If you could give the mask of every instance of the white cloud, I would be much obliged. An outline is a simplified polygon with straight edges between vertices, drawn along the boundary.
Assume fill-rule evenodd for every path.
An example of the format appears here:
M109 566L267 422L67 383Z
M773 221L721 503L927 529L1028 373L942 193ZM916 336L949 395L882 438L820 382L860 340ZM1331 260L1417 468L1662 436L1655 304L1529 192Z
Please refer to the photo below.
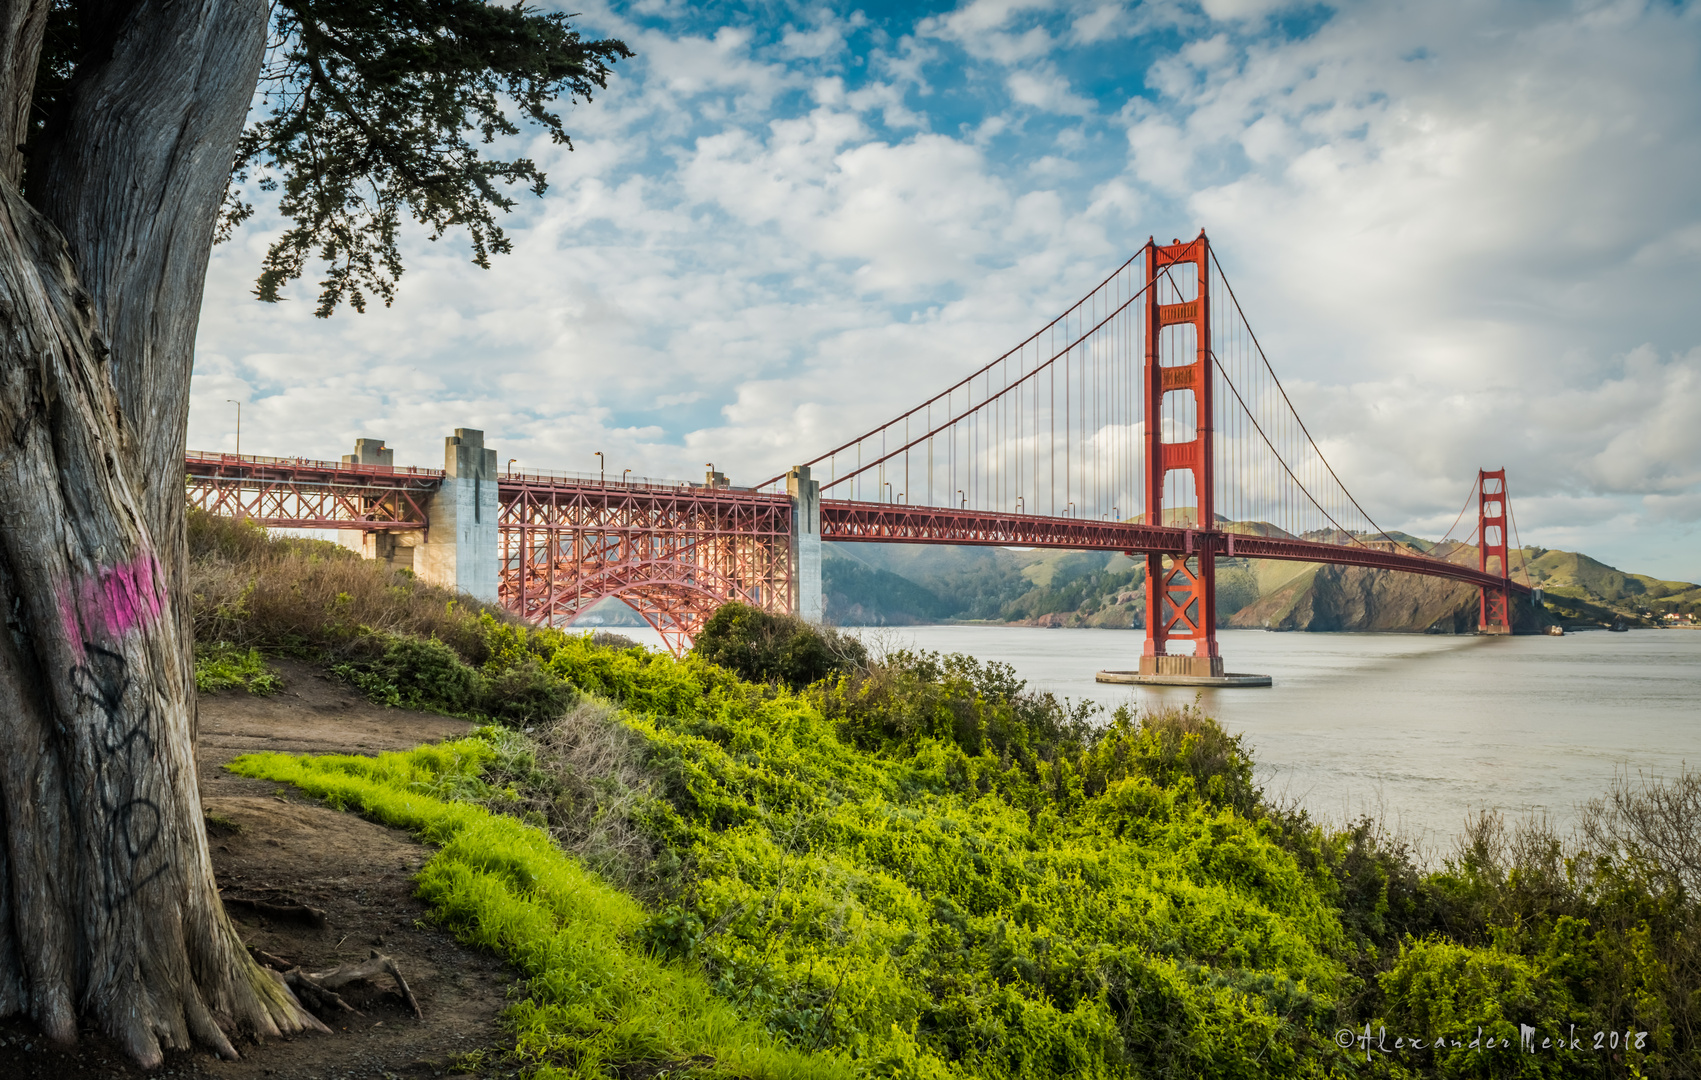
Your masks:
M813 12L766 32L758 19L703 30L698 8L656 3L586 16L639 51L594 103L568 112L575 153L536 140L526 148L550 173L552 190L509 222L516 250L485 272L467 266L460 242L410 239L397 308L315 321L309 286L275 307L247 296L261 252L281 226L263 218L214 254L190 416L192 446L231 445L234 397L244 399L244 450L336 456L359 434L388 437L401 459L433 464L453 426L485 426L502 453L537 467L594 468L593 449L649 475L693 475L711 458L739 479L760 479L894 413L995 355L1056 314L1145 239L1209 230L1248 314L1307 419L1377 516L1444 529L1478 466L1508 466L1526 540L1587 549L1629 569L1701 578L1692 524L1701 516L1701 333L1692 314L1701 278L1701 95L1694 57L1701 21L1696 5L1349 4L1306 37L1269 32L1273 3L973 2L941 16L876 27ZM1075 50L1113 49L1137 98L1092 98Z
M1013 99L1019 103L1049 112L1070 115L1085 116L1095 109L1092 101L1073 92L1067 79L1056 72L1042 68L1038 70L1024 70L1012 72L1006 79L1006 84Z

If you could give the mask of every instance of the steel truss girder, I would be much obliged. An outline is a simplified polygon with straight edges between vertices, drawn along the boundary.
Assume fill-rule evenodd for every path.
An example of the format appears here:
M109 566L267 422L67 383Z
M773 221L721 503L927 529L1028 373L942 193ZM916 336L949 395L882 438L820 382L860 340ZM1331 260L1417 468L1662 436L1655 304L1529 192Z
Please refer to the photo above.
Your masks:
M775 611L788 609L794 571L790 561L791 504L787 496L743 490L608 483L523 476L499 480L500 593L503 604L533 622L559 626L606 596L629 602L678 654L719 604L736 599ZM1192 567L1206 557L1242 557L1363 566L1454 579L1484 588L1485 622L1507 625L1506 599L1530 588L1477 568L1392 549L1390 545L1343 545L1141 524L825 499L821 504L822 538L831 541L983 545L1099 550L1170 556L1163 581L1187 593L1200 576ZM249 518L268 526L407 530L429 528L425 505L444 475L438 470L192 453L186 461L188 501L212 513ZM1187 597L1165 616L1180 637L1203 631Z
M844 500L822 500L821 507L822 539L835 541L895 542L1087 549L1183 551L1187 530L1127 523L937 508L893 503L873 503Z
M218 515L247 518L268 526L402 531L427 529L430 521L424 506L443 479L442 471L292 459L251 458L234 455L193 454L186 459L186 491L189 504Z
M601 599L615 595L633 607L678 655L718 605L735 599L774 611L788 610L791 596L790 503L785 497L724 489L526 480L500 483L501 600L530 621L551 625L564 624Z
M1098 521L823 499L821 509L822 539L839 542L888 542L1110 550L1134 554L1160 554L1184 558L1208 551L1217 557L1238 557L1353 565L1449 578L1479 585L1528 591L1522 586L1459 564L1416 554L1408 554L1357 545L1342 545L1122 522Z

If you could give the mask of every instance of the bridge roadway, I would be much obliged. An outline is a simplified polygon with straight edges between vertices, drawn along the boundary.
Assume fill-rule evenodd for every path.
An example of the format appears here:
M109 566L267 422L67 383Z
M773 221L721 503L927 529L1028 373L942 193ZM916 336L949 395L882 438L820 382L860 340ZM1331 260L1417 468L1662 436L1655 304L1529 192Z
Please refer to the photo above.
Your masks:
M825 499L819 505L822 541L1007 546L1165 554L1181 558L1208 550L1218 556L1360 566L1450 579L1489 589L1529 595L1529 586L1469 566L1387 546L1330 543L1114 521ZM539 535L574 533L599 537L599 550L649 548L663 535L690 541L691 537L759 535L775 540L791 531L792 499L786 494L676 482L623 481L533 473L497 474L498 530ZM447 476L444 470L286 458L192 452L185 458L190 503L215 514L246 517L267 526L359 530L363 532L427 532L430 497ZM558 588L577 575L558 577Z
M1359 566L1447 578L1491 589L1507 589L1525 596L1531 592L1528 586L1442 559L1359 545L1333 544L1297 539L1261 537L1220 530L1210 531L1122 522L997 513L836 500L821 501L822 539L843 542L878 542L1033 547L1149 553L1184 556L1208 550L1220 557L1268 559Z

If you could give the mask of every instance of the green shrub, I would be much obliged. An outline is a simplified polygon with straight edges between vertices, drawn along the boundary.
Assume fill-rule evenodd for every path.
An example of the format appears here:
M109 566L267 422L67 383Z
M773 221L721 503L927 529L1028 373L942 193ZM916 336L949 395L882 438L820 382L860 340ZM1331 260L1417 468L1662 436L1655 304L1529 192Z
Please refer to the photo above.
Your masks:
M282 680L265 663L257 648L239 648L226 642L218 642L207 646L197 648L195 658L195 679L197 690L204 693L232 689L240 689L252 694L264 696L275 693L282 688Z
M1169 1072L1226 1077L1290 1076L1335 1058L1330 1037L1346 942L1318 887L1257 823L1231 806L1241 761L1212 726L1197 720L1175 740L1124 715L1109 744L1077 712L1026 692L1007 669L959 658L904 659L890 672L820 684L801 696L744 682L703 661L597 649L581 639L556 643L548 667L587 691L615 696L628 707L619 718L642 744L657 800L636 806L631 818L654 838L656 859L687 857L690 871L657 905L634 939L659 956L690 958L722 998L791 1046L852 1054L872 1075L1009 1077L1128 1076ZM531 767L505 772L509 787L531 786L555 753L537 742ZM910 689L933 693L930 709L901 709ZM872 719L848 713L876 698L884 711ZM823 716L820 701L836 702L840 716Z
M962 654L900 651L811 689L809 696L825 718L837 725L839 736L865 750L912 750L926 740L953 744L970 757L995 757L1004 769L1013 766L1031 778L1037 776L1040 764L1080 754L1091 742L1096 705L1061 702L1052 695L1030 693L1008 664L986 663Z
M772 682L798 688L865 664L866 652L858 640L834 629L814 626L795 616L767 612L747 604L732 602L719 607L695 638L691 655L730 670L751 682Z
M396 636L389 639L384 651L376 660L363 664L350 663L336 666L333 671L352 682L376 702L394 707L433 709L453 714L465 714L473 710L483 696L485 685L480 673L464 662L454 649L438 640Z
M483 679L478 689L477 711L504 724L516 725L551 720L562 715L577 699L577 693L571 685L552 672L536 657L527 657L515 665L497 668Z

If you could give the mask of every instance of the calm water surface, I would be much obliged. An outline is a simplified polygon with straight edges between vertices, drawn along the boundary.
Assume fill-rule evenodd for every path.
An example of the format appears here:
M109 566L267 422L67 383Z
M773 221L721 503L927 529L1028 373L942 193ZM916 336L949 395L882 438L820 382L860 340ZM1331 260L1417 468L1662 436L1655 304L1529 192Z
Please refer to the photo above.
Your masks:
M1189 691L1097 684L1096 670L1137 668L1142 635L1136 631L963 626L931 626L858 631L876 645L965 653L1011 664L1032 687L1113 707L1189 703L1198 693L1203 707L1251 745L1267 790L1300 798L1312 813L1335 821L1371 811L1435 848L1447 848L1466 814L1482 808L1517 814L1544 812L1568 829L1576 804L1603 792L1616 770L1663 772L1701 763L1701 631L1586 632L1557 638L1285 633L1224 630L1218 639L1229 670L1273 675L1274 687Z

